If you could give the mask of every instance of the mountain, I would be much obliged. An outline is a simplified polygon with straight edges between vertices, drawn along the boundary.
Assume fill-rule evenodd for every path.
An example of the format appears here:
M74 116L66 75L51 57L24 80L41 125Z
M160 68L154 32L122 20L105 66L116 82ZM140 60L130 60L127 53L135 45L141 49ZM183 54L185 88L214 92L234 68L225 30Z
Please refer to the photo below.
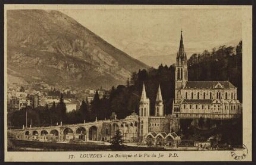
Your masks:
M65 87L90 88L100 88L98 87L108 88L114 85L124 84L131 73L140 69L148 68L147 65L135 59L108 43L85 27L80 24L75 20L58 11L48 10L7 10L7 62L8 84L19 83L26 83L41 82L60 88Z

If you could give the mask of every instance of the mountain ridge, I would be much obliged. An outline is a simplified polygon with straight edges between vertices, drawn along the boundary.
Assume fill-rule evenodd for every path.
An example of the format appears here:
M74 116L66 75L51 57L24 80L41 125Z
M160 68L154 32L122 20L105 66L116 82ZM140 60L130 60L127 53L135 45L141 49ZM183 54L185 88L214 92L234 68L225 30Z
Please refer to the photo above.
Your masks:
M8 74L21 78L29 82L38 81L44 81L52 85L62 86L75 85L85 88L95 88L101 86L108 88L111 86L124 83L131 73L140 69L148 68L148 66L138 60L131 57L126 53L114 47L99 36L95 34L72 18L58 11L50 10L7 10L7 60ZM37 77L37 80L33 79L32 76ZM9 71L11 70L15 71L15 74Z

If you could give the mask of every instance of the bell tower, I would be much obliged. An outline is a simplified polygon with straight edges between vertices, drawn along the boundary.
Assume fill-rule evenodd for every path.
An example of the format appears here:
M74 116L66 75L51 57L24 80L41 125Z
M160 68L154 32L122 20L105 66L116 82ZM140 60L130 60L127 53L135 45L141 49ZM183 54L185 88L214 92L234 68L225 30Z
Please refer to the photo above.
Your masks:
M184 48L182 30L181 32L180 43L178 52L177 53L175 69L175 98L173 103L172 114L176 114L177 118L179 116L180 108L180 103L182 99L181 90L182 89L184 88L188 80L187 60L187 57Z
M150 101L148 97L147 99L146 93L145 86L143 82L142 92L140 101L139 110L139 137L143 139L143 138L148 132L148 127L149 123L148 122L150 114Z
M187 60L187 57L184 48L183 39L182 30L181 32L181 36L180 40L179 51L178 50L176 59L175 74L175 103L181 99L181 95L180 90L181 89L185 86L188 80Z

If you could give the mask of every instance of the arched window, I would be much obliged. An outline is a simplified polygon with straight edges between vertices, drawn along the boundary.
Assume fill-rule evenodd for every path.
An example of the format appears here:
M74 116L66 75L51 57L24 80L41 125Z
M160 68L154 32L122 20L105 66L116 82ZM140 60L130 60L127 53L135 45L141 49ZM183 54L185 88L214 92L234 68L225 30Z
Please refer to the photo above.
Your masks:
M199 91L197 94L197 99L199 99Z
M191 98L193 99L193 91L191 94Z
M205 91L203 94L203 98L205 99Z
M212 99L212 93L210 91L210 99Z
M180 78L182 81L183 77L183 69L181 67L181 76Z
M231 93L231 99L233 99L233 93Z
M144 110L144 116L148 115L146 113L146 107Z
M180 80L180 68L178 68L177 79Z
M227 91L225 94L225 99L227 99Z

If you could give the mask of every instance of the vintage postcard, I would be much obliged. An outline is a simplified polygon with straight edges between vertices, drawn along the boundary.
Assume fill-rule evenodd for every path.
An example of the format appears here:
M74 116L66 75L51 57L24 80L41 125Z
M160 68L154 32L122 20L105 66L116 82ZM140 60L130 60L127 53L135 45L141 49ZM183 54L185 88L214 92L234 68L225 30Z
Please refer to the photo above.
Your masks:
M5 94L5 161L10 162L54 162L133 161L252 161L252 6L208 6L134 5L4 5L5 20L4 24Z

